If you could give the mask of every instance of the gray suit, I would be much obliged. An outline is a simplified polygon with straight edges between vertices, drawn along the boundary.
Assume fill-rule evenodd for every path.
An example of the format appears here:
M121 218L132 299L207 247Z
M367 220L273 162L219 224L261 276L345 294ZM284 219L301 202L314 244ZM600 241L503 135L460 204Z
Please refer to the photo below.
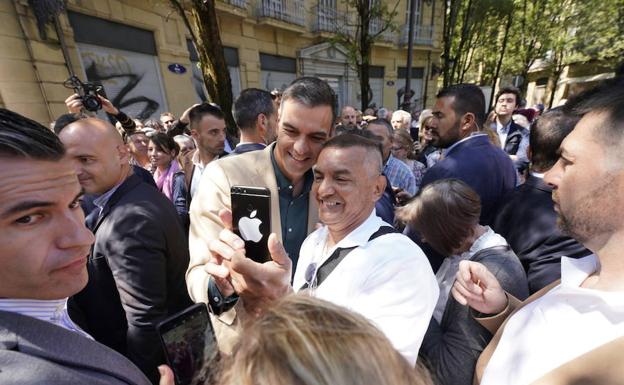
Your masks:
M149 381L138 368L120 354L77 333L64 329L56 325L30 317L8 312L0 311L0 384L6 385L15 384L44 384L48 385L67 384L88 384L92 385L107 384L127 384L148 385Z

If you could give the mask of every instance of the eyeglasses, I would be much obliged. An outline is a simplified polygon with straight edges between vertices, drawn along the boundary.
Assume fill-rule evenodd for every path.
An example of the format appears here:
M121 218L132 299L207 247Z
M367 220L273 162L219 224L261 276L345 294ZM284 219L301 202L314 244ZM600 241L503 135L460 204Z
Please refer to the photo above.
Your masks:
M306 269L305 274L305 281L308 285L307 289L311 295L312 293L313 295L315 288L316 290L317 282L317 275L318 267L316 263L310 263Z

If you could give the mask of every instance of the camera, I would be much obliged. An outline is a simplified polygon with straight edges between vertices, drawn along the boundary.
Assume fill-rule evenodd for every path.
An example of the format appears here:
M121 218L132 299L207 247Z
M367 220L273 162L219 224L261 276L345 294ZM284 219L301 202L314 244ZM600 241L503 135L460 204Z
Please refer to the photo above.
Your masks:
M81 98L83 106L88 111L96 112L102 108L102 104L98 96L98 94L102 93L103 89L102 85L88 82L82 82L77 76L73 75L63 83L65 87L73 89Z

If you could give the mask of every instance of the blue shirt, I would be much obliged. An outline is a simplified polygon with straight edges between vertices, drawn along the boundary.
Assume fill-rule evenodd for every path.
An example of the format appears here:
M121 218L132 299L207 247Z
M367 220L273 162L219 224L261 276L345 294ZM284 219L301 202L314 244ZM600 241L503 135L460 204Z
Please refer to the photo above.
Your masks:
M397 187L407 192L411 195L415 195L417 189L415 181L415 176L408 166L403 162L390 155L384 168L383 172L387 177L393 187Z

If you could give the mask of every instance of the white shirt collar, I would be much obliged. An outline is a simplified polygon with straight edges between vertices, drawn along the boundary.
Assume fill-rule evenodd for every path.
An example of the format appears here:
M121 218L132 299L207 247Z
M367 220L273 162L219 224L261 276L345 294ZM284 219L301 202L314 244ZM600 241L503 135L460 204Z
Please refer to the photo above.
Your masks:
M204 169L206 165L202 164L202 163L199 156L199 150L196 150L193 154L191 158L192 163L197 167L198 167L202 170ZM212 161L219 159L219 155L218 155L214 157Z
M67 303L67 298L51 300L18 299L5 298L0 298L0 310L10 312L16 313L35 318L48 322L57 323L61 318Z
M467 137L460 140L449 147L443 150L443 155L446 157L447 154L455 147L462 143L471 139L483 136L487 136L487 134L480 132L473 132Z
M590 254L592 255L577 259L565 257L561 257L561 287L579 287L586 280L588 276L592 274L598 270L600 265L599 261L595 254Z
M544 179L545 173L539 173L531 171L530 170L530 175L540 179Z
M377 231L382 226L387 224L380 218L377 215L374 208L367 219L355 229L332 247L325 250L326 252L317 260L312 261L320 264L338 248L346 248L364 246L369 240L371 235ZM326 245L329 238L329 232L328 227L324 224L315 234L317 249L324 250L324 245Z
M510 129L513 119L510 119L510 120L507 125L503 126L496 118L496 129L498 133L508 133Z

